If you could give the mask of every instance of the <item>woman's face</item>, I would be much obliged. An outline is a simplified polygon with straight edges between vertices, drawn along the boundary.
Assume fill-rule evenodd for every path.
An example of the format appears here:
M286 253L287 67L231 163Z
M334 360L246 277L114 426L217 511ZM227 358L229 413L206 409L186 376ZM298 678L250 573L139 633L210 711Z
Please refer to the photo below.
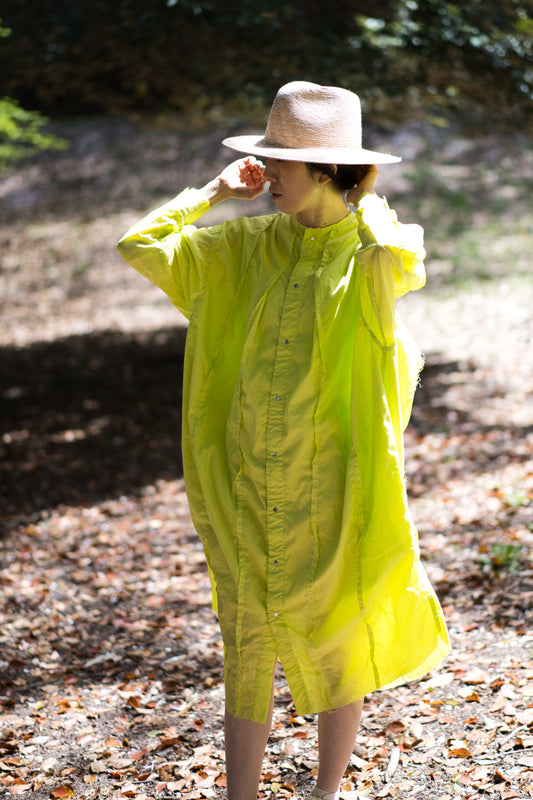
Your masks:
M270 184L269 189L272 200L280 211L289 214L297 214L301 218L317 211L319 206L323 203L323 189L324 183L320 180L319 173L311 173L304 162L290 161L268 158L266 162L264 173L264 179Z

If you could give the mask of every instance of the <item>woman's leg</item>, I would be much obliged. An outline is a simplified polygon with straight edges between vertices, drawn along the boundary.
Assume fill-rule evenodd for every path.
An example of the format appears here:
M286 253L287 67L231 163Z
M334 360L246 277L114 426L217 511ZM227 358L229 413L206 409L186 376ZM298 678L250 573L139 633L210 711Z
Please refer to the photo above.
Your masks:
M317 788L327 793L339 791L340 785L353 751L360 721L363 704L363 700L359 700L332 711L321 712L318 717L319 769L317 780Z
M264 724L245 719L234 717L226 711L225 716L225 748L226 758L227 792L228 800L256 800L257 796L263 758L267 742L271 729L274 692L274 684L272 684L271 698L267 718Z

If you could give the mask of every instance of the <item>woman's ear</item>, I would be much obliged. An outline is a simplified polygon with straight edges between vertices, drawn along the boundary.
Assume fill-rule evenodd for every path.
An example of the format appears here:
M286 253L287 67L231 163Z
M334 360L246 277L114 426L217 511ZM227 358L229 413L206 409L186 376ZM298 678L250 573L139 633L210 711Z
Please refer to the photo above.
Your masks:
M337 172L337 165L333 164L324 165L324 170L318 173L318 184L325 184L331 181L333 177Z

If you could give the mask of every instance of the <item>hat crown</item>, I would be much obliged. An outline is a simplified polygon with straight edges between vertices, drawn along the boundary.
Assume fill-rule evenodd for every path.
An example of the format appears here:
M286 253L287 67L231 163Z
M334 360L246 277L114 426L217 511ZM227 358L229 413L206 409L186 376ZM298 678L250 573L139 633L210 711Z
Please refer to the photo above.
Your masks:
M304 81L294 81L283 86L278 92L274 100L268 120L263 141L265 145L289 148L362 148L361 104L358 96L351 91L337 87L322 86Z

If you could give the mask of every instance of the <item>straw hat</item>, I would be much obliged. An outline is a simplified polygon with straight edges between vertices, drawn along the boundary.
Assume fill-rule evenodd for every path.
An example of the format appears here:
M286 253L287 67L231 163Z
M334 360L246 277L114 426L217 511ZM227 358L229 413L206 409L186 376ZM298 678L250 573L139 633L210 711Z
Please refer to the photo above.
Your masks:
M281 87L274 100L264 135L244 135L225 138L222 143L232 149L261 157L313 163L351 164L388 164L401 161L400 157L364 149L362 143L361 107L359 97L354 93L343 88L323 86L303 81L293 81Z

